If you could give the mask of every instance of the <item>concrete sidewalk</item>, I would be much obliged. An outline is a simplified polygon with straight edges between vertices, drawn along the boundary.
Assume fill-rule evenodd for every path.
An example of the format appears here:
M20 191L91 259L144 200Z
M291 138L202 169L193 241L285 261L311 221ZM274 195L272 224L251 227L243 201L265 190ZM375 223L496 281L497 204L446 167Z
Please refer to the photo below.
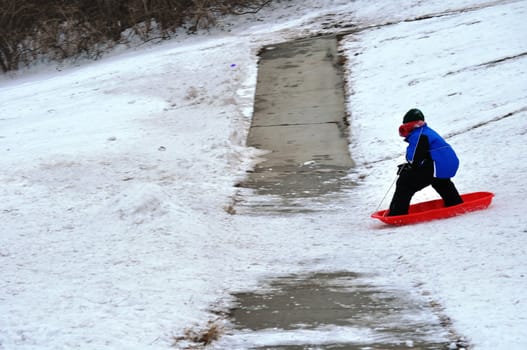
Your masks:
M338 349L347 350L388 350L418 349L422 350L457 349L462 347L456 338L429 304L423 300L403 292L371 284L367 277L349 272L336 272L334 273L317 273L301 276L287 276L271 281L262 291L235 294L237 306L231 310L231 317L236 330L222 340L223 344L236 348L264 350Z
M248 138L248 145L270 152L240 186L256 190L256 194L275 196L276 200L270 203L253 198L245 198L253 213L272 212L291 212L302 211L301 199L319 197L330 193L337 194L340 190L352 186L352 182L345 178L353 163L348 148L346 115L345 110L343 73L338 57L336 36L329 36L297 41L263 48L260 58L253 119Z
M343 75L339 62L336 37L329 36L302 40L264 48L260 59L254 116L248 139L249 146L271 151L241 186L255 190L237 208L245 206L245 214L260 215L268 214L285 215L304 211L306 201L321 201L320 210L325 212L324 197L333 200L340 192L354 185L346 176L353 165L348 148ZM303 276L287 276L266 282L260 291L234 294L236 307L229 311L234 330L222 338L219 345L237 349L299 350L304 349L342 349L351 350L392 349L463 349L463 344L436 310L424 300L403 292L372 284L358 274L345 271L330 273L315 273ZM308 208L313 208L313 203L309 202Z

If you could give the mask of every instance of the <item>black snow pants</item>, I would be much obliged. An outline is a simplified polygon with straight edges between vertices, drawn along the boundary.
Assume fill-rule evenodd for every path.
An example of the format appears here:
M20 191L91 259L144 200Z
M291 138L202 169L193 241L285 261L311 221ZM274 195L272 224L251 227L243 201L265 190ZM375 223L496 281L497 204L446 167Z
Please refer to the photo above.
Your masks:
M463 202L454 184L449 178L443 179L433 177L433 166L430 161L429 166L424 166L420 168L410 168L402 171L397 181L394 195L391 202L388 215L391 216L408 214L408 211L411 199L415 193L431 185L434 189L442 198L445 206L451 206L459 204Z

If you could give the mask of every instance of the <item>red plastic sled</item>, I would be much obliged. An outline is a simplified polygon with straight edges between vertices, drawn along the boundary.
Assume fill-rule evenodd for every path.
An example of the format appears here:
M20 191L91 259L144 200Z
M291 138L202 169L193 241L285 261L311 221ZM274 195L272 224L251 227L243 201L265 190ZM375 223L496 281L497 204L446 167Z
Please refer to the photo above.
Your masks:
M492 192L475 192L461 195L464 202L461 204L449 207L444 207L443 200L439 199L410 205L408 215L386 216L388 210L377 211L370 216L373 218L378 219L387 224L400 226L456 216L469 212L487 208L490 204L494 195Z

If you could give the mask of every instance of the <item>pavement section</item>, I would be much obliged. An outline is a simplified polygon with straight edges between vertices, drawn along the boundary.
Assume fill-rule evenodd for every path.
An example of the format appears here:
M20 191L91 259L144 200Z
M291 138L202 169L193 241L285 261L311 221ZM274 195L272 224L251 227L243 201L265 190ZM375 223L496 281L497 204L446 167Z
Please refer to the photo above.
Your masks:
M295 213L307 211L306 207L327 211L323 201L319 207L313 206L312 200L327 198L329 204L340 192L354 185L346 176L354 164L349 153L346 121L343 74L338 56L337 41L333 35L302 40L263 48L260 59L253 120L248 138L248 145L270 151L240 186L253 190L237 208L238 215L243 204L252 215ZM234 294L236 306L228 313L232 328L216 343L216 348L274 350L338 349L348 350L403 349L460 349L464 347L456 334L427 300L384 286L373 285L370 279L352 272L314 273L303 276L286 276L265 282L261 290Z
M235 293L236 305L230 312L235 331L224 337L219 345L234 349L285 350L330 349L353 350L389 350L418 349L422 350L459 349L459 343L426 300L400 291L373 284L368 277L350 272L318 273L303 276L295 275L287 276L271 281L266 288L256 292Z
M252 189L260 196L274 196L275 201L264 200L255 196L246 199L253 213L276 212L300 212L304 209L301 204L302 198L313 198L336 193L353 185L346 176L353 163L349 152L347 134L348 130L345 107L343 71L338 56L336 36L326 36L301 40L278 45L263 47L260 57L253 118L247 144L270 152L264 156L265 160L257 165L254 170L240 186Z

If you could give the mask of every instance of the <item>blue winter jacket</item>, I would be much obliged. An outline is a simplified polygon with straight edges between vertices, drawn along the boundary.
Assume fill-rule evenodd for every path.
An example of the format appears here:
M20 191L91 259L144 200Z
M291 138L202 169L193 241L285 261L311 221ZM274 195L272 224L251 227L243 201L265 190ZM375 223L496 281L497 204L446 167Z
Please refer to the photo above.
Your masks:
M414 166L419 166L422 164L414 164L414 159L419 141L420 137L425 137L428 139L429 153L434 165L434 177L439 178L450 178L455 176L459 166L459 159L451 146L436 132L425 124L424 126L414 129L404 140L409 143L406 153L406 160Z

